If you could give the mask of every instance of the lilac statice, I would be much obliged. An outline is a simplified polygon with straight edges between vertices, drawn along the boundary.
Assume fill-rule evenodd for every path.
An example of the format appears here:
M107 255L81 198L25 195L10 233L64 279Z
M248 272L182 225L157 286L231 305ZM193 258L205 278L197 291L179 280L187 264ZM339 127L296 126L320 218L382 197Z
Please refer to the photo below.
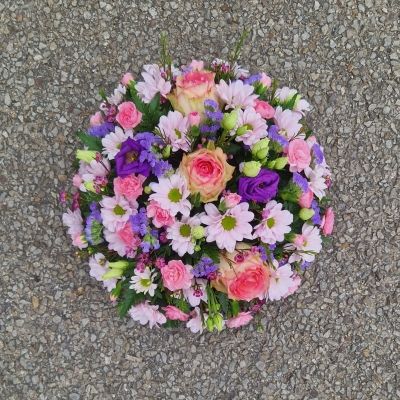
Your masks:
M165 147L166 145L161 138L149 132L144 132L136 135L135 140L139 142L143 149L140 153L139 157L139 161L143 162L147 161L153 169L156 164L161 158L161 154L156 152L157 150Z
M268 258L265 247L263 246L258 246L258 248L261 260L265 262L267 262Z
M255 74L257 75L253 75L248 78L244 79L243 83L246 84L251 85L255 83L256 82L260 81L262 79L262 75L260 74Z
M105 241L101 236L103 228L101 213L98 209L94 209L86 221L86 225L84 229L85 234L87 242L94 246L95 246ZM91 205L96 204L98 204L93 202Z
M211 111L206 109L205 112L205 113L207 116L209 118L214 121L221 121L223 117L223 113L220 111Z
M314 156L314 162L317 164L321 164L324 160L324 155L322 150L320 146L316 143L315 142L311 148L312 151Z
M114 124L110 122L105 122L101 124L102 125L91 127L87 132L88 134L95 137L103 137L107 135L111 132L114 132L115 128Z
M213 133L217 132L220 127L220 126L218 123L217 125L213 125L209 126L205 125L200 126L200 132L203 133Z
M193 268L192 273L194 276L199 277L206 276L214 272L218 269L219 265L213 262L211 258L204 256L202 256L198 264Z
M158 233L156 230L152 230L146 234L142 239L142 241L140 245L141 248L144 253L148 253L152 250L157 250L160 248L160 244L158 238Z
M279 129L276 125L273 125L269 127L268 132L268 138L272 141L276 142L277 143L283 148L288 146L289 144L288 140L277 133Z
M167 161L163 160L160 160L155 162L153 168L152 166L152 170L153 174L159 178L168 176L173 169L172 165L170 165Z
M313 200L311 204L311 209L315 212L313 216L311 217L311 221L316 225L320 225L322 222L320 214L320 209L316 200Z
M302 175L297 172L294 172L293 175L293 181L302 191L302 193L306 193L307 192L309 188L307 179L301 176Z
M129 217L131 224L133 232L140 235L145 236L148 232L148 228L149 222L148 218L146 214L146 210L143 206L136 215L132 215Z
M217 110L219 106L217 102L211 99L206 99L204 102L204 106L207 107L211 108L214 112L215 111Z
M304 263L300 265L300 268L303 270L311 265L311 262L304 262Z

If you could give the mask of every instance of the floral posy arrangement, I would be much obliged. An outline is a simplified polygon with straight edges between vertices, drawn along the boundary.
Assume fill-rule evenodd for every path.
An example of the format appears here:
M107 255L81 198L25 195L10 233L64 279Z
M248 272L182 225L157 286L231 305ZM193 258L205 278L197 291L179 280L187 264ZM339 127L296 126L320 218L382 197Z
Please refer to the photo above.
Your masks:
M264 73L251 75L236 63L245 35L242 35L228 62L216 58L208 67L196 60L178 69L171 64L163 36L160 64L144 65L143 80L137 83L129 72L109 98L100 90L103 100L98 111L91 118L89 131L76 133L86 147L76 152L78 172L73 178L76 194L62 193L62 201L72 200L72 209L63 214L63 220L80 256L89 255L90 275L104 284L122 317L128 313L135 320L150 326L176 326L182 321L193 332L238 327L251 321L266 301L276 301L293 294L300 285L302 270L309 266L333 229L333 210L323 206L327 199L325 193L331 182L330 173L321 147L305 125L304 113L310 106L294 89L281 88Z

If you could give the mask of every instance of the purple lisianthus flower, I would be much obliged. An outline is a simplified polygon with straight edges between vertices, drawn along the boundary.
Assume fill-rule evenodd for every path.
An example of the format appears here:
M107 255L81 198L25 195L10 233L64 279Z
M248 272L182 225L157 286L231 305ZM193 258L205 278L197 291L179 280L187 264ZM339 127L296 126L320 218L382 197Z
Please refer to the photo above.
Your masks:
M261 169L259 173L256 177L243 177L239 178L238 187L238 194L242 197L241 202L249 201L253 200L257 202L265 202L272 198L276 196L278 190L279 176L276 172L264 169Z
M119 177L124 178L131 174L140 174L146 177L148 177L150 173L150 165L148 161L140 161L140 154L145 148L139 143L131 138L128 137L128 139L122 143L120 150L115 157L116 167L116 171Z

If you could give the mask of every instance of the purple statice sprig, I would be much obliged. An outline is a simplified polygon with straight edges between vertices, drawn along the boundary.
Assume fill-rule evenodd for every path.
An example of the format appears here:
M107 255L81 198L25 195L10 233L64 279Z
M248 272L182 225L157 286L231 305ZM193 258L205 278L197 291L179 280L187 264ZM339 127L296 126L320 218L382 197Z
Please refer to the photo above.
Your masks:
M102 235L102 231L104 227L102 223L102 219L100 211L95 207L90 215L86 220L86 225L84 229L85 234L87 242L94 246L95 246L105 241L104 240L101 235ZM90 208L92 209L93 202Z
M218 269L219 265L220 264L214 263L212 259L206 256L203 256L198 263L192 270L192 274L197 277L201 277L206 276L214 272Z
M103 137L107 135L111 132L114 132L115 128L115 126L113 123L105 121L101 125L92 127L87 131L88 134L95 137Z
M302 193L306 193L307 192L309 188L308 184L308 180L302 176L298 172L294 172L293 175L293 182L301 189Z
M277 126L273 125L269 127L268 132L268 137L271 141L275 142L283 148L287 147L289 144L288 140L282 136L277 133L279 128Z
M262 79L262 75L260 74L256 74L251 76L250 77L243 80L244 85L245 84L252 85L257 82L258 82Z
M321 164L324 160L324 155L322 150L320 146L316 143L315 142L311 148L314 158L314 162L317 164Z
M313 200L311 204L311 209L314 210L314 214L311 218L311 221L316 225L321 225L322 222L320 214L320 209L316 200Z
M129 217L131 224L132 229L135 234L140 234L141 236L145 236L148 232L149 220L146 213L146 209L144 207L140 208L138 213Z

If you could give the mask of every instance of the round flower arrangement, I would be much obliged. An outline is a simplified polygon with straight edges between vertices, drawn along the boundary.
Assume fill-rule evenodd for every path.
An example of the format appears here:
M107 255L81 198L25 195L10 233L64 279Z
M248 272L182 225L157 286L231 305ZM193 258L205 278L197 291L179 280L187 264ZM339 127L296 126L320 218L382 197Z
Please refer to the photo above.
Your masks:
M103 100L98 111L90 119L91 129L76 133L86 148L77 151L79 170L73 178L75 194L61 192L62 201L72 200L72 209L63 214L63 221L80 256L89 255L90 275L101 282L109 292L111 301L117 301L121 318L128 313L136 321L151 326L175 326L181 321L193 332L238 327L251 321L266 301L276 301L293 294L301 284L301 272L310 265L333 229L334 212L323 205L327 200L325 192L331 184L330 172L321 147L306 126L303 116L310 106L295 89L281 88L264 73L252 75L236 64L243 36L229 63L216 58L207 68L201 60L179 68L172 66L163 40L162 62L144 66L143 80L137 83L128 72L110 97L100 90Z

